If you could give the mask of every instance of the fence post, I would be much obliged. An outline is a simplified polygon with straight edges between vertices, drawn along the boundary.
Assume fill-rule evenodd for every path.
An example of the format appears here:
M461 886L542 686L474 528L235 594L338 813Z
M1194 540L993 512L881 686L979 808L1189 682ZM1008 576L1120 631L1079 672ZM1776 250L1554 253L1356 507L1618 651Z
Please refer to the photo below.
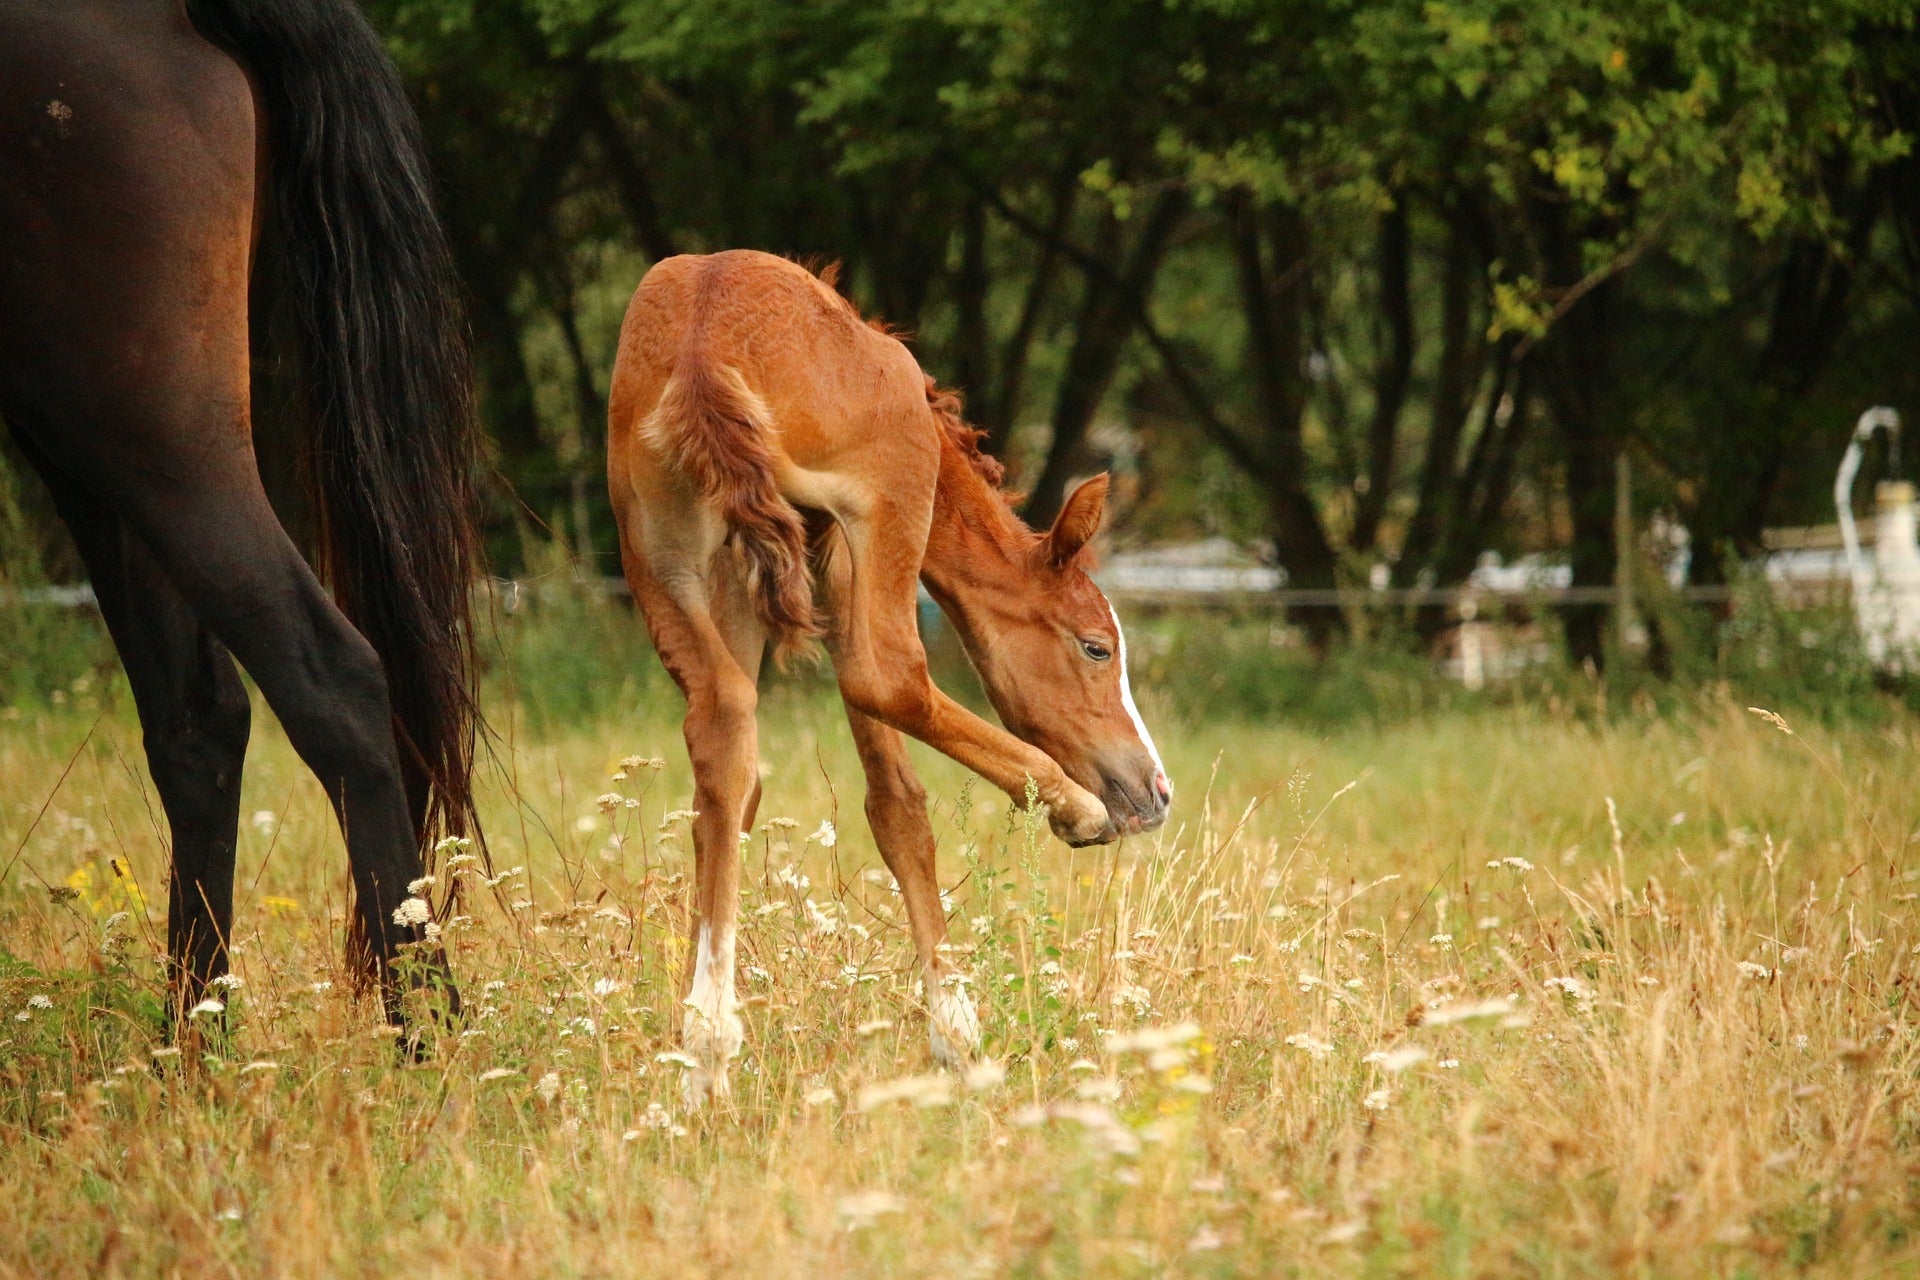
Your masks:
M1624 661L1627 655L1633 605L1632 564L1634 545L1632 522L1632 473L1629 453L1623 447L1616 455L1614 530L1615 558L1613 605L1616 643L1616 661Z

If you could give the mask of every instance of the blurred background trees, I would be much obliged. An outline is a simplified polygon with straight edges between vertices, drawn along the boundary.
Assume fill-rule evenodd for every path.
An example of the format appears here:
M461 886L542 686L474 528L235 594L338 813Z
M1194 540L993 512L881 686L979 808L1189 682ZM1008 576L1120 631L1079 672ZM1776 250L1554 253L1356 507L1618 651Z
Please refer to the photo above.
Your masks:
M1914 0L1540 0L813 0L367 0L417 92L472 309L485 415L499 475L491 516L495 561L512 570L532 536L551 532L610 572L615 564L601 470L605 388L624 302L650 262L673 253L747 246L843 266L845 286L865 309L906 330L928 370L957 386L1045 520L1074 476L1111 464L1120 474L1119 536L1142 541L1218 535L1265 549L1295 586L1458 583L1484 552L1545 554L1570 564L1576 586L1612 580L1615 458L1635 459L1635 503L1691 530L1694 579L1713 582L1773 524L1820 521L1845 426L1869 402L1920 408L1920 184ZM1566 613L1571 656L1600 658L1603 608ZM1301 618L1324 640L1341 622L1323 610Z

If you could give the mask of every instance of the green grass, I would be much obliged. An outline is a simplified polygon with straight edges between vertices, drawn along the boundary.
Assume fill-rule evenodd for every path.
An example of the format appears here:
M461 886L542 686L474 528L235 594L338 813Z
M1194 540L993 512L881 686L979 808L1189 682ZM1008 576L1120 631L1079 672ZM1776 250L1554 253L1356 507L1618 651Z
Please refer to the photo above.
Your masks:
M1184 718L1146 692L1178 790L1174 820L1158 837L1078 853L923 750L955 928L1003 1084L902 1085L950 1095L942 1105L859 1105L871 1087L934 1073L904 922L859 818L861 780L837 706L816 681L774 683L762 705L767 794L748 860L742 959L748 1041L726 1109L684 1113L674 1052L689 870L682 823L662 822L691 795L674 698L636 650L629 677L589 679L557 710L495 669L499 761L484 781L496 868L526 870L468 898L452 947L471 1018L427 1063L407 1067L340 965L345 863L322 797L270 723L258 726L245 788L231 1038L157 1058L164 839L123 690L111 681L0 721L0 856L22 848L0 890L1 1272L12 1274L879 1275L1845 1275L1915 1266L1912 983L1916 723L1891 711L1874 727L1777 729L1727 699L1699 698L1679 714L1601 716L1571 704L1465 707L1337 730ZM1192 1022L1198 1032L1158 1054L1105 1052L1113 1034ZM1447 1023L1430 1012L1491 999L1500 1015ZM804 838L826 819L842 832L831 850ZM665 762L612 781L628 754Z

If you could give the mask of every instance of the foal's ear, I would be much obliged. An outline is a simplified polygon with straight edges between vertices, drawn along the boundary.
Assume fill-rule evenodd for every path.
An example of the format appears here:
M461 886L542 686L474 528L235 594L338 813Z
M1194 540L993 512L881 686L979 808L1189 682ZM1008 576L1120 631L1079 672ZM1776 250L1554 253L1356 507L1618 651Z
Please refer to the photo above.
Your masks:
M1099 530L1110 485L1109 473L1101 473L1078 486L1066 499L1060 512L1047 536L1047 557L1055 567L1066 565L1089 543Z

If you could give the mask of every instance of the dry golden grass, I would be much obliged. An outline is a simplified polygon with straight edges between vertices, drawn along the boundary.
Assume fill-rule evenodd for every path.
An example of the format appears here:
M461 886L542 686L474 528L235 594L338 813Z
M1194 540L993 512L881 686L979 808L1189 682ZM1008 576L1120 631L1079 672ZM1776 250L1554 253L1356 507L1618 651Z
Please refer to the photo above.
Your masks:
M244 812L231 1043L200 1061L165 1054L154 1020L163 845L129 717L79 704L37 721L0 721L0 856L44 810L0 890L0 1052L7 1140L0 1152L0 1270L10 1274L802 1275L1849 1274L1915 1268L1914 1036L1906 1002L1914 951L1915 725L1879 733L1789 734L1736 706L1596 728L1532 713L1489 713L1316 740L1282 729L1191 727L1164 735L1178 787L1175 822L1158 838L1075 854L939 761L927 762L955 923L1002 1079L935 1077L901 914L859 819L859 774L831 703L788 689L767 699L767 795L749 858L742 954L749 1040L725 1110L682 1113L675 1042L687 858L676 810L690 792L671 705L512 746L513 776L490 787L495 868L526 871L471 894L451 935L470 1020L424 1065L401 1066L374 1003L354 998L339 967L344 861L319 794L270 725L258 729ZM806 839L827 819L840 824L837 845Z

